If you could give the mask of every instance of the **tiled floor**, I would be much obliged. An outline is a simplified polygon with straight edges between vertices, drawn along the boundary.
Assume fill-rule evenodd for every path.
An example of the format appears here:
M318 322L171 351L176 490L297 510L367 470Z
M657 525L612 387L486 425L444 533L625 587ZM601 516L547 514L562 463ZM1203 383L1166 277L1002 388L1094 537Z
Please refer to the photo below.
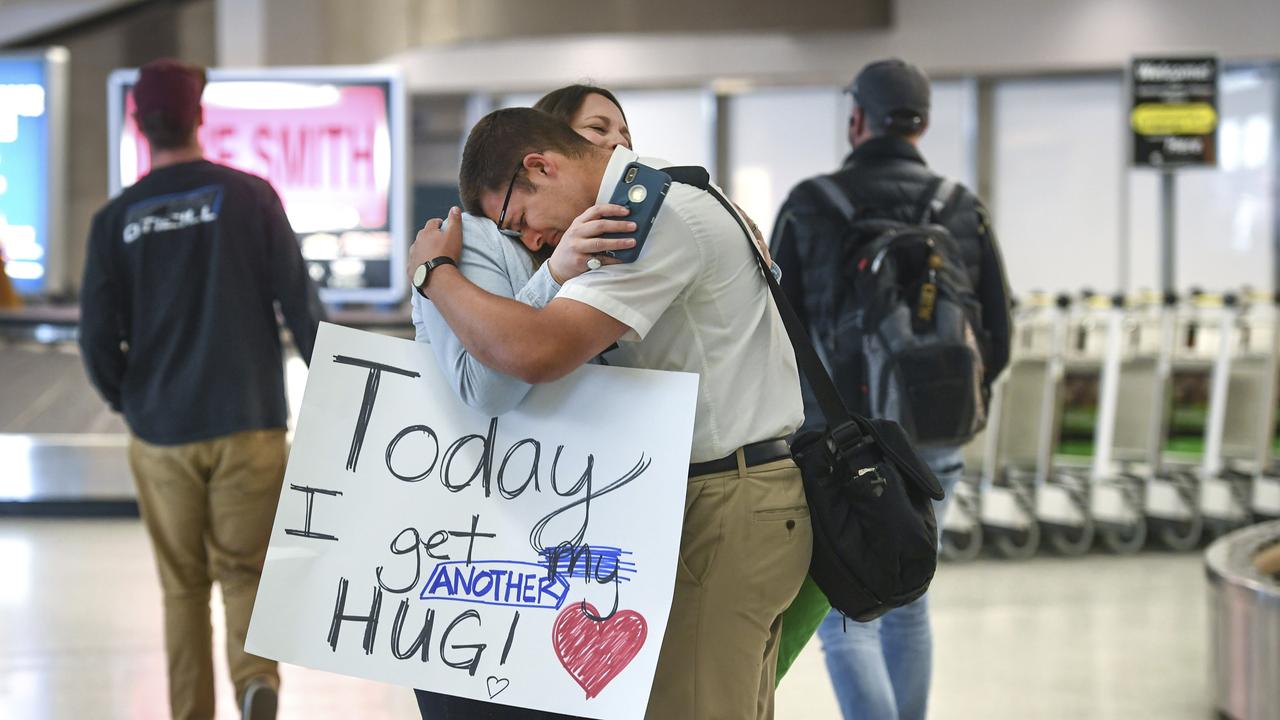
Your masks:
M1017 563L989 560L967 565L943 565L933 589L937 660L930 718L937 720L1117 719L1200 720L1210 717L1207 648L1206 587L1199 555L1150 554L1124 559L1097 554L1081 560L1046 558ZM0 520L0 720L77 718L145 720L167 717L159 595L145 533L137 521ZM282 719L416 718L411 694L402 689L298 668L285 669ZM779 689L778 717L784 720L839 718L818 647L811 645ZM226 681L219 678L219 719L237 718Z

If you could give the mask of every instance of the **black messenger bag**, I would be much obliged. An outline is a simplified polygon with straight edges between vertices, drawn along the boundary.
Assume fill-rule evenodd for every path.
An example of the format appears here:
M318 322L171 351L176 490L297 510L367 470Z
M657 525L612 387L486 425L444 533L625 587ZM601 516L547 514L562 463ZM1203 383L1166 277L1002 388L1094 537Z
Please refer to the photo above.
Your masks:
M813 550L809 573L835 609L860 622L870 621L925 594L936 570L938 536L932 501L943 499L944 493L929 467L920 459L902 428L896 422L853 415L848 411L799 320L767 266L741 216L719 190L710 184L707 170L694 166L664 168L673 181L701 188L714 196L739 224L758 261L785 326L801 372L809 382L829 424L825 432L806 432L794 438L789 448L802 474L813 532Z

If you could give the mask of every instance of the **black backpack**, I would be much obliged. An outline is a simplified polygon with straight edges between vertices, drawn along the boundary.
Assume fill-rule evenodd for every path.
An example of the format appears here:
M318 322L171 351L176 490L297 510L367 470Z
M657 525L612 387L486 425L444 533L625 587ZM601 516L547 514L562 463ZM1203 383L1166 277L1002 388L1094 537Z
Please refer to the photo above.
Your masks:
M760 254L743 219L719 190L710 184L706 170L698 167L664 167L673 181L701 188L714 196L739 225L756 258L786 328L800 370L812 388L829 425L825 432L805 432L792 439L790 449L803 477L813 533L813 548L809 573L834 608L857 621L869 621L926 593L937 564L937 530L932 501L943 499L943 491L928 466L918 456L901 427L894 421L850 415L799 319Z
M838 274L830 288L834 296L827 316L812 328L837 386L846 398L861 398L860 408L872 417L896 420L916 444L923 446L962 446L986 426L985 369L981 345L981 308L957 242L942 222L960 187L939 177L928 185L917 204L914 223L862 216L831 178L823 176L812 181L848 222L840 246Z

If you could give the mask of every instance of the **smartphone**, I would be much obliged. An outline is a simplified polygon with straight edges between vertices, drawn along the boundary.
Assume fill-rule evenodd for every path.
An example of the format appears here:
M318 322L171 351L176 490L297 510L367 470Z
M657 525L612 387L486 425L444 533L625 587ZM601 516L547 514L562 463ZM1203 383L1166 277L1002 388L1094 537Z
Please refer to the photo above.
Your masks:
M672 181L666 172L632 161L626 165L609 201L613 204L627 207L630 211L629 215L611 219L632 221L637 225L634 232L603 233L604 238L621 238L634 237L637 243L630 248L602 253L628 263L633 262L639 257L653 223L657 216Z

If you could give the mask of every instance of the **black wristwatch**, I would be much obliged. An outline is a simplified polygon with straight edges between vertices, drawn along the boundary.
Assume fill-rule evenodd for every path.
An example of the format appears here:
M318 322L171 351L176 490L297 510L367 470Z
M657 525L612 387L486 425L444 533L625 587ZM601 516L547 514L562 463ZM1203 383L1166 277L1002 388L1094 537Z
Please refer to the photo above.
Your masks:
M431 272L436 268L443 265L452 265L456 267L456 263L453 258L446 256L439 256L420 265L415 270L412 280L412 284L420 295L424 298L429 299L424 289L428 281Z

